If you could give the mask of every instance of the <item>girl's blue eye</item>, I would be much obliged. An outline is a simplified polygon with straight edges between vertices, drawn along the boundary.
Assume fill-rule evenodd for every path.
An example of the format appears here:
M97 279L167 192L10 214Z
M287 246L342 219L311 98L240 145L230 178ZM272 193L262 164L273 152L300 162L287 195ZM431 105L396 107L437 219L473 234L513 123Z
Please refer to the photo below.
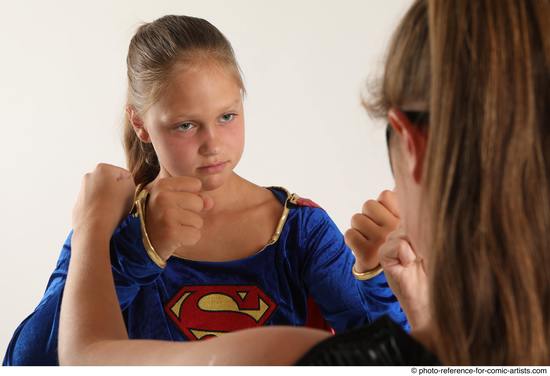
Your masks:
M230 113L229 114L225 114L221 116L221 122L223 123L227 123L232 121L236 115L237 114Z
M184 132L185 132L189 131L195 127L192 123L186 122L187 123L183 123L177 126L177 130Z

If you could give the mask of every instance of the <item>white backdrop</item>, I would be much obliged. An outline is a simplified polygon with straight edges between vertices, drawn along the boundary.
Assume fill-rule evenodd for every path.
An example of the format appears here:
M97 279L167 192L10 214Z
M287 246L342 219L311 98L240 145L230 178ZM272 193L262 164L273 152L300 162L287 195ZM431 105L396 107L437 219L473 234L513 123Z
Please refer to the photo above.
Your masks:
M0 352L2 356L17 325L34 309L42 295L70 227L71 209L83 175L101 161L124 166L124 157L121 142L121 129L126 81L125 60L129 40L139 24L167 14L185 14L205 18L218 27L232 43L244 73L248 96L245 102L246 120L246 148L237 172L257 184L283 186L302 196L311 198L326 209L343 232L347 228L351 215L360 209L362 202L393 186L386 153L383 124L376 124L367 117L360 105L360 95L368 78L379 72L387 43L393 29L410 4L411 0L302 1L288 0L268 1L234 0L76 1L70 0L30 1L0 0L0 115L2 140L0 150L0 226L2 261L0 265Z

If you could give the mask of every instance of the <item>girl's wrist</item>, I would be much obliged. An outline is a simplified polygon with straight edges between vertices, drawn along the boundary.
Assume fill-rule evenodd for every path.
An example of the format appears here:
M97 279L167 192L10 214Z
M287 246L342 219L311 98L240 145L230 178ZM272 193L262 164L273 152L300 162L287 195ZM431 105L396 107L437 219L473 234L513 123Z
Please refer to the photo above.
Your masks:
M354 270L358 273L363 273L367 272L372 271L378 268L381 265L378 263L363 263L356 259L354 266Z
M111 234L103 228L88 227L82 228L78 227L74 229L71 239L71 244L72 254L71 259L75 261L82 258L89 259L90 255L94 259L101 260L104 253L103 249L107 250L108 253Z
M95 221L88 221L82 224L78 224L73 227L73 238L77 237L82 238L88 237L99 238L105 238L110 239L113 232L112 226L104 223L104 221L99 220Z

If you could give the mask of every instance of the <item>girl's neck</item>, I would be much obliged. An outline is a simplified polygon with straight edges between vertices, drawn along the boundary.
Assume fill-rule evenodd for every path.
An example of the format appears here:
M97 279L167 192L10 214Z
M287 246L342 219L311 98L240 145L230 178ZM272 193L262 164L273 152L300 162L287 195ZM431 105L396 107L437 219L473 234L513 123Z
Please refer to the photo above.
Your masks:
M208 211L207 216L213 215L228 210L237 209L244 204L244 201L255 185L244 179L235 173L233 172L229 178L218 188L214 190L201 192L202 195L208 196L213 199L214 205L212 209Z
M219 187L213 190L207 191L201 191L201 195L209 196L213 200L214 205L206 214L206 216L210 216L218 214L223 211L239 209L245 205L249 201L255 197L254 194L259 192L260 187L252 183L241 177L234 172L233 172L224 183ZM162 171L155 180L147 185L146 189L149 189L158 179L164 177Z

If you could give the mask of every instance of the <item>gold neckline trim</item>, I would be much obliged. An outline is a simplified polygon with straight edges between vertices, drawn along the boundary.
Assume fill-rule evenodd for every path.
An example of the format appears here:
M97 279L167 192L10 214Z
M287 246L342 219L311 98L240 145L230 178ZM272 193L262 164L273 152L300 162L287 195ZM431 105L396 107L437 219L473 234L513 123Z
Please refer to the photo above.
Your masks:
M275 244L278 240L281 234L287 219L290 210L289 203L296 204L296 200L300 197L293 193L291 195L289 191L282 187L271 187L269 188L279 189L285 192L286 196L287 196L283 205L283 211L277 225L274 233L268 243L255 253L244 258L253 256L258 254L265 250L269 246ZM134 204L129 212L135 217L139 217L141 224L142 236L146 236L145 220L142 218L143 212L136 204L138 200L143 199L144 193L148 193L143 189L143 184L139 184L136 188L134 199ZM174 254L170 257L175 257L184 260L188 260L183 257ZM152 256L147 252L150 257Z

